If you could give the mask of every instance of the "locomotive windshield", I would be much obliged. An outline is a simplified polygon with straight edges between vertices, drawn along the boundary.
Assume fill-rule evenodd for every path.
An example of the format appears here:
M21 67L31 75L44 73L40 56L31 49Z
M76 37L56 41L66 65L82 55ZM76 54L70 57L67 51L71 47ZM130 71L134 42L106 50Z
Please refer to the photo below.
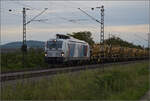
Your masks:
M47 48L52 49L53 48L57 49L58 48L62 48L62 43L64 42L60 41L48 41L47 44Z

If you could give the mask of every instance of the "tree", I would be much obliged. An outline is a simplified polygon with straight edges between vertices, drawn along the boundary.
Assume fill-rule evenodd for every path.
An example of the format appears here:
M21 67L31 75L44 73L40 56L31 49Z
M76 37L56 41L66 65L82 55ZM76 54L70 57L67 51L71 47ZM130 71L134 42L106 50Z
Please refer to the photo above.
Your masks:
M121 39L122 38L117 37L114 37L107 39L103 42L105 42L105 44L111 45L109 44L114 45L118 45L123 47L127 47L134 48L143 49L142 46L138 45L134 45L134 44Z
M88 45L93 45L94 43L92 36L91 38L92 33L88 31L85 31L81 32L74 32L71 34L66 34L80 40L82 40L88 43L90 44Z

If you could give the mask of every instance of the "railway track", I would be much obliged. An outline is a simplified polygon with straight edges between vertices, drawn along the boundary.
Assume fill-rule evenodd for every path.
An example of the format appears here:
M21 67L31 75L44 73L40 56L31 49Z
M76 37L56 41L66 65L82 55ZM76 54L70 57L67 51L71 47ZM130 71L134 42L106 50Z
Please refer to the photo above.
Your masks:
M105 68L111 65L118 64L124 64L137 63L137 61L129 61L125 62L119 62L109 63L97 64L89 65L79 66L67 67L59 68L43 69L35 70L25 71L21 71L13 72L3 73L0 75L1 81L2 82L12 80L27 78L42 76L47 75L52 75L62 73L73 72L82 70L91 69L100 68L104 67ZM145 61L143 60L137 60L140 61Z

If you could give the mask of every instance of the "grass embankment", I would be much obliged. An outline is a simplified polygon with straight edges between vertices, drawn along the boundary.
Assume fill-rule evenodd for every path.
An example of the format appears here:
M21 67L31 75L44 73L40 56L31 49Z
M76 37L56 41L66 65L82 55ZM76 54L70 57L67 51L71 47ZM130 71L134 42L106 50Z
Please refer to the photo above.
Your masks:
M18 99L16 100L25 99L30 99L35 100L39 99L46 100L94 100L103 100L101 99L110 100L137 100L147 92L149 87L148 76L149 72L148 67L148 62L144 62L140 63L125 65L113 65L112 68L106 68L104 72L104 74L101 69L89 70L68 74L59 74L50 79L44 79L37 82L27 82L19 83L15 86L10 85L3 88L2 87L2 91L1 98L7 100Z
M26 69L31 68L43 67L47 67L47 65L44 60L44 51L41 49L29 49L26 55L25 60L25 66L23 69L22 60L22 52L19 50L18 50L14 52L1 53L1 71L4 72L18 70Z

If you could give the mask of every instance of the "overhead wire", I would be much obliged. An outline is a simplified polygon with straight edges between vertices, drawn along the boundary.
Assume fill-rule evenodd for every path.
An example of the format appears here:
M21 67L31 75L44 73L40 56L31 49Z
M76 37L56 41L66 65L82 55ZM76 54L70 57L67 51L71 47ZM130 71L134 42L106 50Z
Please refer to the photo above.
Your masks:
M72 23L79 24L81 25L81 23L79 23L79 20L78 22L76 18L74 21L73 21L67 18L63 17L59 15L56 16L59 18L65 20ZM74 12L72 12L70 13L74 14ZM93 28L97 28L92 26L91 26ZM86 25L82 24L83 25L85 26ZM89 27L89 26L88 25L88 27Z
M13 1L15 2L11 2L13 3L20 6L24 8L29 8L29 10L35 10L39 12L37 13L39 13L41 9L36 8L27 4L22 3L18 1ZM26 15L27 19L31 20L33 18L30 18L30 17ZM34 12L35 14L35 11ZM31 14L32 14L32 13L31 12Z
M143 46L143 44L140 40L136 39L134 38L136 37L133 37L133 41L135 41L139 43L141 43L137 45ZM126 36L122 36L126 38L124 39L128 39L129 42L129 38ZM132 42L131 41L131 43L132 43Z
M140 37L136 37L138 38L134 39L143 44L146 43L144 42L148 42L148 40L144 40L142 41ZM135 34L134 33L134 35L135 35ZM140 39L139 40L139 38L140 38ZM147 43L147 44L148 44L149 43Z
M136 34L134 34L135 36L147 42L148 40Z
M19 2L19 1L15 1L12 3L17 4L23 7L27 7L31 9L29 10L41 10L39 9L26 4L22 3Z
M82 25L84 26L94 28L92 30L96 32L98 31L94 29L96 29L96 27L92 26L88 26L84 24L78 22L74 22L70 20L70 22ZM37 11L37 9L25 4L23 4L17 1L16 4L20 5L24 7L29 7L31 9L36 9ZM48 23L46 22L41 22L44 23ZM14 2L13 1L13 3L14 3Z
M30 8L35 9L37 8L34 8L28 5L21 3L18 1L16 2L12 2L19 5L20 5L24 7L30 7L28 8L32 9ZM17 16L16 13L15 15ZM91 27L93 27L92 25ZM71 20L70 21L71 23ZM72 22L73 22L73 21L72 20ZM74 21L74 23L75 23L75 22ZM81 24L81 23L80 22L80 24ZM84 24L83 23L83 25L84 25Z
M93 30L96 31L98 30L94 30L98 28L96 27L87 25L80 23L79 22L79 21L74 22L69 20L70 19L67 19L63 17L58 16L60 17L60 18L71 22L77 24L84 25L82 26L91 27L95 29ZM74 3L78 4L80 3L74 2L72 3L70 0L69 3L74 4ZM73 14L74 14L74 12L70 12ZM77 8L76 6L75 8ZM67 3L68 3L68 2L67 1ZM89 7L88 6L88 8L89 8Z
M1 15L2 13L3 12L9 14L11 14L17 17L19 17L21 16L13 12L15 11L16 12L15 10L14 10L10 12L9 13L9 9L1 8ZM21 13L20 12L20 14L21 14Z
M31 20L26 23L27 25L29 23L39 16L45 12L48 8L45 8L44 10L37 15L32 18Z
M28 5L21 3L18 1L15 3L14 1L13 3L20 5L24 7L30 7L28 8L32 9L30 8L35 9L37 10L37 8L34 8Z

